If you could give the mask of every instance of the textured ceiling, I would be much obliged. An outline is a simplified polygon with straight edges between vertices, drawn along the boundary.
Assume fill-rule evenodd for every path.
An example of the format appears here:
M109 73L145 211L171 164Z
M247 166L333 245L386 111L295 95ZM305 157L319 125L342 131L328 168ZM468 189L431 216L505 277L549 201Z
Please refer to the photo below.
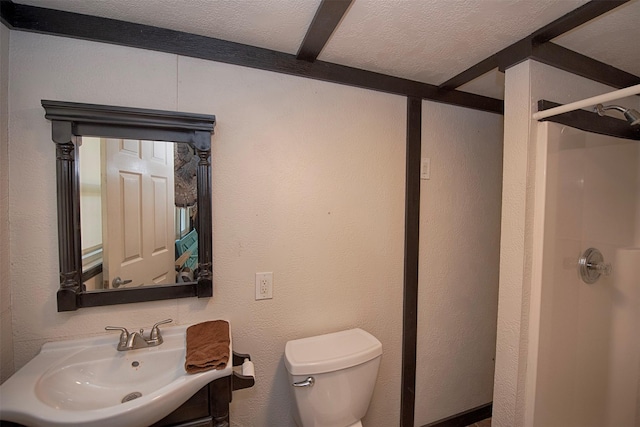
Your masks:
M640 0L634 0L619 7L612 11L553 40L555 43L616 67L640 77Z
M523 38L539 28L583 4L587 0L523 0L515 1L493 0L444 0L426 1L356 0L318 59L434 84L439 84L487 57Z
M292 54L296 54L321 0L14 0L14 3L24 4L104 17L192 33L284 52Z
M587 2L589 0L355 0L317 59L437 85ZM321 0L13 0L19 3L111 18L188 32L270 49L292 54L296 54ZM640 0L632 1L554 40L558 44L640 76L640 50L637 45L640 35ZM458 89L497 98L503 98L504 75L495 70Z

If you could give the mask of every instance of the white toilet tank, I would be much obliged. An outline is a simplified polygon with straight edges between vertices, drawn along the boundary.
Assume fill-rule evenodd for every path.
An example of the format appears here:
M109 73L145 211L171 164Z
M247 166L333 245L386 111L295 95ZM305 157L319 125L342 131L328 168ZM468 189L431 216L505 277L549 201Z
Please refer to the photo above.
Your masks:
M344 331L290 341L285 346L285 364L288 372L296 408L296 421L300 427L345 427L358 425L368 408L375 385L382 352L382 344L374 336L361 329L353 329Z

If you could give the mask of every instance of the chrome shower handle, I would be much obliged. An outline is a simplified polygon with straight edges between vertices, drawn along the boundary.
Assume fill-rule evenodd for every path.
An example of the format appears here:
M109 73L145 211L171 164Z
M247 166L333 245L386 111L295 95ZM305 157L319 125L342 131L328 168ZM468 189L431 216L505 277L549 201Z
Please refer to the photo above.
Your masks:
M312 387L315 383L315 379L312 377L308 377L304 380L299 382L294 382L292 385L295 387Z
M601 253L597 248L588 248L578 260L578 266L580 275L583 281L588 284L593 284L603 275L607 276L611 274L612 270L611 264L605 262Z

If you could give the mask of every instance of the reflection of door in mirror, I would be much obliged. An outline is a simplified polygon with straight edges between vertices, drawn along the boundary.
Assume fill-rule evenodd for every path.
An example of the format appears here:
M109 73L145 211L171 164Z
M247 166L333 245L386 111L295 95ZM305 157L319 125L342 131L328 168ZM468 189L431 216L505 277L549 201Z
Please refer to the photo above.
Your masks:
M103 282L108 280L110 287L131 286L138 286L146 284L166 284L175 282L174 262L175 258L173 233L175 225L174 212L173 144L165 141L115 140L107 139L103 144L106 185L106 228L109 237L106 241L107 260L103 270Z
M88 254L100 239L95 237L96 229L100 230L103 253L101 275L83 281L87 290L112 288L134 287L146 284L162 284L175 283L175 254L174 243L175 235L174 176L174 148L171 142L118 139L104 139L83 137L80 165L88 162L84 149L90 145L100 146L100 162L92 164L92 168L101 171L101 194L99 203L90 191L92 186L84 184L81 172L81 204L83 264L90 264L84 253ZM94 218L97 204L101 205L102 222ZM84 201L85 194L93 198L93 203Z

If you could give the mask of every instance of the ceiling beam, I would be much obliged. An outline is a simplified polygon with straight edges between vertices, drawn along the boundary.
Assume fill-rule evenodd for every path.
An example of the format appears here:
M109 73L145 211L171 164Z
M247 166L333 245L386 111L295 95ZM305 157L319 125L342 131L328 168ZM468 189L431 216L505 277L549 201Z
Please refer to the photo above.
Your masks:
M319 61L312 62L298 60L294 55L204 36L111 19L18 4L14 4L13 17L13 29L107 43L162 52L220 62L292 75L379 91L399 95L412 97L500 114L504 113L504 104L502 100L459 91L441 91L437 86L327 62Z
M322 0L301 45L297 54L297 59L311 62L315 61L352 3L353 0Z
M635 85L640 84L640 77L599 61L593 59L553 43L549 42L540 45L534 46L531 53L530 58L537 61L574 74L617 88L623 88Z
M13 28L14 4L9 0L0 0L0 21L6 26L11 29Z
M447 90L453 90L496 68L503 70L529 58L534 47L540 44L545 43L607 12L612 10L629 1L630 0L592 0L543 27L521 40L489 57L439 85L440 89Z
M584 24L624 4L631 0L592 0L559 18L531 34L534 43L544 43L551 40Z

